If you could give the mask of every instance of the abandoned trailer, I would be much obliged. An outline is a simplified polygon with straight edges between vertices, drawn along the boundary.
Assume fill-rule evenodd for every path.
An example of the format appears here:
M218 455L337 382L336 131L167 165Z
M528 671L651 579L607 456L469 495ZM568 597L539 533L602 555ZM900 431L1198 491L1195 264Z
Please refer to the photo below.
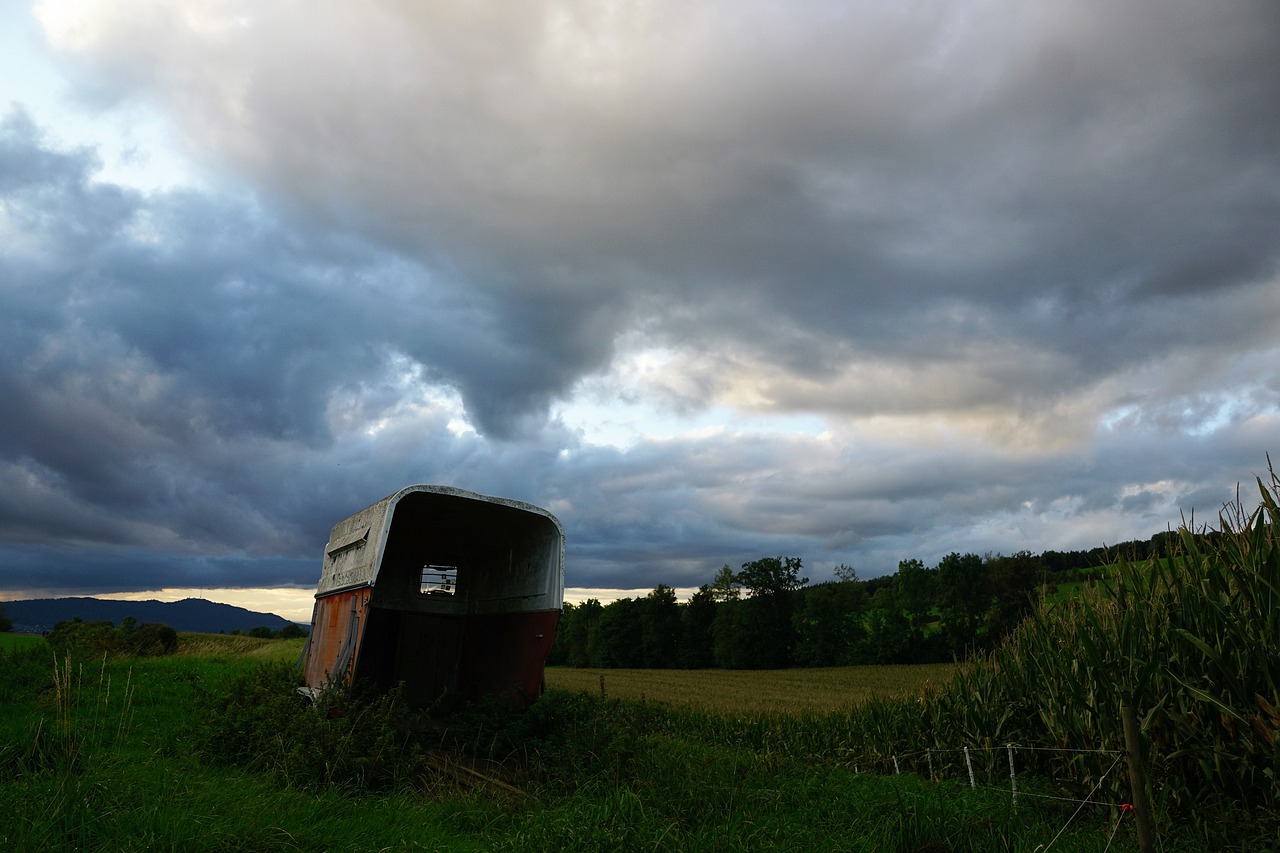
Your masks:
M545 664L563 604L564 533L559 521L550 513L530 504L444 486L413 484L335 524L326 547L304 666L306 692L313 696L344 682L367 680L386 690L403 681L406 700L416 706L430 705L446 693L493 698L524 706L540 694Z

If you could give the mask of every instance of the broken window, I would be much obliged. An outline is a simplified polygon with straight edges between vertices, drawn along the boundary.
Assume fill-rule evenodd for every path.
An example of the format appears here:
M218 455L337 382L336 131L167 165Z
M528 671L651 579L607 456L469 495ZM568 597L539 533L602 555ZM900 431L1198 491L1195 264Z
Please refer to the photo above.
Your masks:
M458 570L458 566L448 565L427 564L422 567L420 593L428 595L454 595L456 590Z

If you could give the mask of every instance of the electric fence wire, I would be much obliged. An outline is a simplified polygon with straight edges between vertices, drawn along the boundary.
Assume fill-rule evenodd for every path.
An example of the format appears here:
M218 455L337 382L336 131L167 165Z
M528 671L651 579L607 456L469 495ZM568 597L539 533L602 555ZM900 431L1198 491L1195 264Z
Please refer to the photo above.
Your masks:
M1127 810L1122 809L1116 820L1106 846L1103 851L1103 853L1107 853L1111 846L1117 831L1126 811Z
M1002 747L978 747L943 749L931 749L891 756L896 772L899 759L915 759L943 754L961 754L966 752L1001 752L1012 750L1079 754L1114 755L1113 761L1101 775L1085 799L1081 799L1021 791L1016 796L1078 804L1076 809L1047 845L1036 846L1036 853L1047 853L1080 813L1086 805L1096 805L1119 809L1119 815L1109 837L1104 853L1109 850L1125 813L1133 808L1129 805L1096 800L1094 796L1117 765L1126 755L1125 750L1109 749L1089 749L1028 746L1016 744L1009 744ZM977 789L1004 792L1005 788L986 785L975 785ZM888 764L888 760L881 758L872 762Z
M1075 811L1049 843L1049 844L1042 847L1038 846L1035 853L1039 853L1050 850L1058 839L1067 828L1075 819L1088 801L1082 801ZM1088 799L1091 800L1093 796L1101 786L1103 782L1110 773L1123 758L1123 753L1117 756L1105 773L1104 772L1088 795Z
M1124 804L1103 801L1093 799L1093 795L1114 767L1116 761L1122 760L1126 753L1121 749L1092 749L1031 746L1016 744L1009 744L1005 746L979 747L967 747L969 753L988 753L1005 752L1011 749L1018 751L1105 755L1115 756L1115 760L1099 780L1086 799L1082 799L1023 791L1018 792L1017 796L1087 805L1096 805L1119 808ZM896 764L897 760L914 760L923 757L966 753L966 748L937 748L893 755L890 759L872 759L873 763L881 763L887 766L891 760ZM975 788L994 791L1006 791L1003 787L987 785L974 785Z

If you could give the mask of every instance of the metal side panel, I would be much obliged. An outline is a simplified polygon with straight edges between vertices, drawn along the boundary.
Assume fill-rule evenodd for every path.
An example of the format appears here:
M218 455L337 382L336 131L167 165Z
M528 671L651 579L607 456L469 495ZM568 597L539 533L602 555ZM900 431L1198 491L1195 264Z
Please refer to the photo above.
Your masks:
M369 588L359 588L318 598L308 654L304 669L304 675L307 686L322 689L348 677L354 663L358 658L360 644L368 613Z
M546 659L551 647L560 614L559 610L472 616L468 618L458 677L458 690L465 695L491 697L518 705L527 705L536 699L541 691Z

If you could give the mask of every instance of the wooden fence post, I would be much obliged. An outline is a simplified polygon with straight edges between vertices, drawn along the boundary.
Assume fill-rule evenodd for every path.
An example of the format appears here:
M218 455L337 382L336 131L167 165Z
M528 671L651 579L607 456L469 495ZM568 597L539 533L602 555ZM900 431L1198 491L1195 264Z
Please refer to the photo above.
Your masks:
M1018 793L1015 764L1014 759L1014 745L1010 742L1007 746L1009 769L1010 774L1012 798L1012 804L1015 810L1017 806Z
M1124 733L1132 802L1137 826L1138 844L1140 853L1152 853L1154 849L1154 837L1141 744L1141 737L1136 712L1128 699L1121 701L1121 713Z

